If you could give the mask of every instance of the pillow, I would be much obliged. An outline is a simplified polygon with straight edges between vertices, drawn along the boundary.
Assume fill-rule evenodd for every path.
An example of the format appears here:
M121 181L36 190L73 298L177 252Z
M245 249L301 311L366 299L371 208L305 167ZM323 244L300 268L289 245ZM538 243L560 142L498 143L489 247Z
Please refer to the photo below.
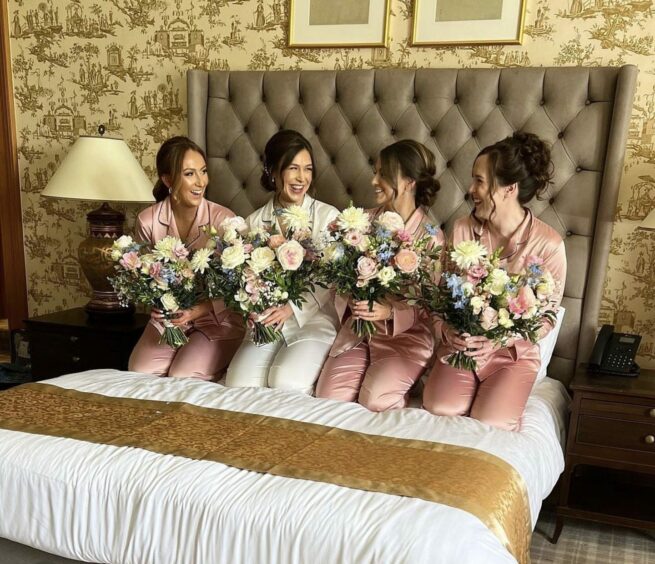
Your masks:
M541 365L535 381L538 382L547 376L547 368L553 353L561 326L565 311L565 309L560 306L554 328L542 339L538 343L540 351Z

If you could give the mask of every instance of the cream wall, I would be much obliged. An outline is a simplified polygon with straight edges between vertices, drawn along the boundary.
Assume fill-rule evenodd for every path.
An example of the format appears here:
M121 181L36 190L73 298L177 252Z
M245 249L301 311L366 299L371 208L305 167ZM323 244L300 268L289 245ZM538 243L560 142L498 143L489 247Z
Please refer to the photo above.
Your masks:
M286 0L104 0L73 2L66 0L9 0L12 54L30 312L40 314L84 304L88 290L74 255L85 230L85 214L92 206L41 199L40 193L77 134L94 132L102 122L112 135L124 137L149 175L154 176L153 162L157 147L167 136L186 132L185 72L188 68L227 69L335 69L385 67L483 67L636 64L640 70L600 323L610 322L645 336L641 349L641 364L655 366L655 238L634 229L655 204L655 47L655 19L651 0L528 0L524 43L520 46L441 48L412 48L407 44L411 25L411 0L391 0L391 47L387 50L357 49L293 50L286 48ZM131 226L138 208L129 206L126 210ZM181 46L167 49L165 45L175 37Z

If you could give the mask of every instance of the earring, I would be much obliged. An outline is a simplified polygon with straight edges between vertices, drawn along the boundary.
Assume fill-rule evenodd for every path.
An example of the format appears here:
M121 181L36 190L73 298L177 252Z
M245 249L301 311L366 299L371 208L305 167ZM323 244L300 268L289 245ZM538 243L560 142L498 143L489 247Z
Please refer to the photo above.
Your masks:
M170 187L169 186L168 191L169 195L172 194L172 188Z

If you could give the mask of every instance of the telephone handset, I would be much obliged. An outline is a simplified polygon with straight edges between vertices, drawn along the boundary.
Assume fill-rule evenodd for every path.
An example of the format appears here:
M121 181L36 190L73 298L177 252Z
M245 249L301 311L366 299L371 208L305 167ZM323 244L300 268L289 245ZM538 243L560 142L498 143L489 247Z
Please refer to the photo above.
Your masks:
M634 362L641 339L639 335L623 333L614 333L614 325L603 325L597 337L589 363L589 371L597 373L624 376L638 376L640 367Z

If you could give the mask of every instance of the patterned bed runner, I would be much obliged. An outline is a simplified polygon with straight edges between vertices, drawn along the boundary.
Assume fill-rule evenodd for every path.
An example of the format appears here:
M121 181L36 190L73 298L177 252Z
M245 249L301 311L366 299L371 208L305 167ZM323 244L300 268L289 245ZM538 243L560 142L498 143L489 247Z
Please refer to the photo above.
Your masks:
M514 468L495 456L476 449L432 442L379 436L286 419L196 406L185 403L110 397L37 383L24 385L0 393L0 427L9 430L69 438L108 445L136 447L159 453L218 462L242 469L286 477L324 482L357 489L418 498L462 509L478 517L501 541L521 564L529 562L531 525L527 495L522 478Z

